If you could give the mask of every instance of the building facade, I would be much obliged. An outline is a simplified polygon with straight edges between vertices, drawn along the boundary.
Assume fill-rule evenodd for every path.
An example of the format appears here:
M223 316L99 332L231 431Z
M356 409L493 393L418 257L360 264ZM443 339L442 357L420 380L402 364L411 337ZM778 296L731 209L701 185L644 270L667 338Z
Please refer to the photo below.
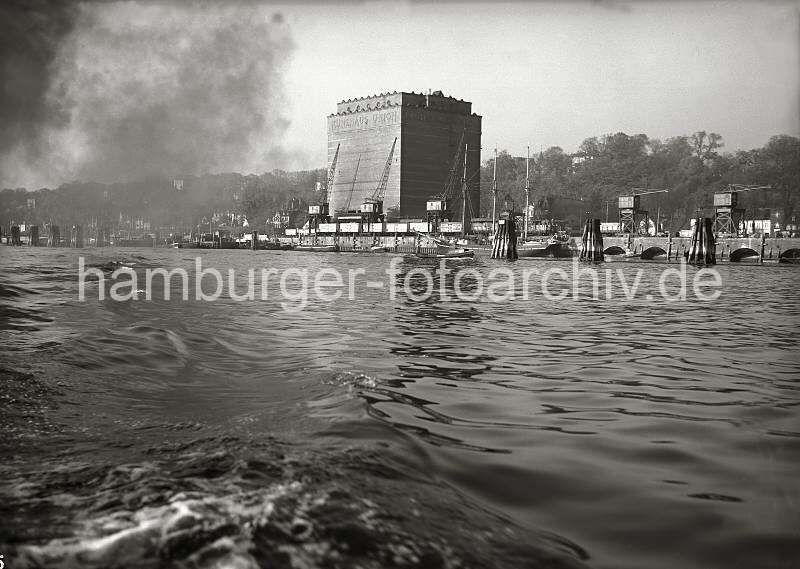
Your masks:
M393 141L397 139L383 201L383 210L391 217L424 218L426 214L426 201L432 196L443 192L451 169L456 160L458 172L452 208L455 218L460 219L462 206L460 182L463 171L463 145L467 146L467 180L471 217L478 214L480 191L480 163L481 117L471 112L472 103L445 96L438 90L430 94L396 92L343 101L337 105L337 112L328 117L328 165L339 147L336 171L328 195L331 214L335 216L358 210L364 200L373 196L379 184Z

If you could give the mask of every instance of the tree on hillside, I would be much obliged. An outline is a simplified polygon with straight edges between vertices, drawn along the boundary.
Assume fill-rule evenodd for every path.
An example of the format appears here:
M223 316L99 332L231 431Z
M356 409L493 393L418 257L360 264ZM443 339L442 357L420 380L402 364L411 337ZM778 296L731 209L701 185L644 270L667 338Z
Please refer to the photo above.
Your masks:
M694 155L704 163L718 156L716 150L724 146L721 135L714 133L706 133L706 131L698 131L693 134L690 139Z
M799 208L800 196L800 139L785 135L780 135L772 137L764 148L759 151L756 158L755 168L759 178L758 183L770 184L776 191L775 199L779 200L783 209L786 219L782 221L782 225L791 222L797 223L796 214Z
M659 207L666 226L673 231L685 227L700 207L710 215L713 195L730 184L767 184L775 189L743 193L740 200L752 215L766 215L768 211L791 218L800 206L800 138L785 135L773 136L763 148L721 154L722 138L715 133L697 132L689 136L677 136L663 141L638 134L618 133L584 139L576 156L569 155L559 147L551 147L531 158L531 203L537 207L536 215L569 220L574 227L588 210L600 217L617 218L616 198L636 187L665 188L670 192L642 197L643 207L653 212ZM6 189L0 192L0 225L7 227L10 223L55 224L65 227L98 219L113 225L143 218L155 225L187 227L217 215L244 217L256 228L292 202L296 208L315 200L315 181L324 179L324 169L297 172L273 171L256 176L227 173L185 177L182 191L177 190L170 179L151 178L132 182L110 184L71 182L53 190ZM520 212L524 202L525 156L514 156L504 150L497 156L498 212L507 196ZM494 157L482 163L480 215L491 215L491 191Z

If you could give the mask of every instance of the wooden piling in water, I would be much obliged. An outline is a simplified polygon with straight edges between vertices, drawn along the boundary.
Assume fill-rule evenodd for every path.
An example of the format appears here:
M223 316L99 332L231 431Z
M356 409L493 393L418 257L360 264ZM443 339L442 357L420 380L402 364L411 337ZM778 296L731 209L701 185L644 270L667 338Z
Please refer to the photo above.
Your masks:
M30 227L30 232L29 245L34 247L39 246L39 227L35 225Z
M704 217L696 219L693 231L690 248L685 254L687 262L700 265L704 264L709 265L716 264L716 247L713 232L711 218Z
M12 226L10 232L10 241L11 245L17 246L21 246L21 232L19 226Z
M586 222L583 233L581 250L579 259L582 261L597 262L604 260L604 250L602 234L600 229L601 220L589 218Z
M497 227L493 240L493 244L491 258L496 259L518 260L517 241L517 235L514 216L508 213L506 218L502 218L498 220Z

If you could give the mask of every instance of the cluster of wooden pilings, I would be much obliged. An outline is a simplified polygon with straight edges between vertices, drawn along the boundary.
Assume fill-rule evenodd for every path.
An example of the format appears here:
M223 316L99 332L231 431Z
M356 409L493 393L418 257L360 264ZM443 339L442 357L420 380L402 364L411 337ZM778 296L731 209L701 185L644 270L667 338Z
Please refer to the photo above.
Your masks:
M670 261L682 258L691 264L700 265L713 265L720 261L739 261L733 250L730 242L718 242L713 232L713 219L706 217L697 217L694 222L691 238L687 244L682 239L677 246L673 242L673 238L669 236L666 246L666 260ZM766 236L762 234L758 248L753 250L757 254L758 262L762 263L766 260L777 260L782 256L779 245L776 255L772 246L767 250ZM648 259L643 244L639 252L643 259ZM751 250L740 245L736 251ZM732 242L741 244L741 240L733 239ZM637 254L636 248L631 252ZM630 249L630 236L628 241Z
M596 262L604 261L604 250L603 239L601 231L601 219L591 218L593 219L587 219L582 236L581 246L581 250L579 258L581 261Z
M513 215L507 214L497 221L497 228L494 236L491 257L495 259L518 260L517 241L517 234L515 220Z
M634 256L645 260L652 260L656 256L665 254L665 261L684 259L689 263L697 265L712 265L724 259L724 245L718 259L716 238L713 232L713 219L701 217L694 220L692 235L688 242L681 238L675 242L672 236L659 240L650 238L646 244L633 245L633 236L627 235L627 245L624 247L630 256ZM615 245L616 239L611 239L614 249L622 245ZM762 237L762 248L765 239Z
M711 265L716 264L716 246L712 222L711 218L703 217L696 219L692 235L690 248L685 253L685 257L688 263L700 265Z
M760 239L726 238L716 240L711 219L702 217L695 220L691 239L676 237L607 237L604 243L598 219L587 220L582 236L579 256L582 261L599 262L624 251L627 257L635 257L645 260L664 259L667 263L683 259L692 264L708 265L720 262L755 261L759 263L779 262L800 263L800 240L789 238L768 239L762 234ZM423 234L392 233L354 234L317 235L307 238L313 245L334 245L339 252L384 252L408 254L420 253L431 254L441 252L436 243ZM80 225L69 226L63 236L59 225L47 225L42 236L41 226L30 226L27 237L22 234L20 226L10 226L6 241L10 245L85 247L84 227ZM513 216L503 214L497 223L494 238L491 243L468 245L478 255L488 255L497 259L514 260L518 258L518 236ZM268 248L259 243L258 232L254 230L252 241L239 247L258 249ZM98 233L98 243L109 243L110 232L106 229ZM604 253L607 245L610 253Z
M63 245L68 247L83 248L85 245L83 226L77 224L72 226L69 232L65 237ZM50 225L46 241L46 246L51 247L58 247L62 245L60 226L56 225ZM15 225L10 227L8 239L8 244L14 246L24 246L21 228ZM41 238L40 227L37 225L30 226L27 245L33 247L41 246Z

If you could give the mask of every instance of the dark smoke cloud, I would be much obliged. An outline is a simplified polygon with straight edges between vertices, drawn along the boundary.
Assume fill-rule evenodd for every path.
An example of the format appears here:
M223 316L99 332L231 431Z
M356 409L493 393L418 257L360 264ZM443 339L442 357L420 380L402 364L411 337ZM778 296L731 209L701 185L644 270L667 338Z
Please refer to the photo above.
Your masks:
M11 39L3 38L3 82L15 87L2 93L3 123L12 125L0 141L0 182L3 186L56 184L73 179L112 181L224 171L264 171L281 159L280 137L288 124L282 114L281 69L292 47L281 17L259 3L214 4L146 3L121 2L66 4L42 2L29 9L27 4L4 9L2 27L14 30ZM18 83L8 80L13 77L24 78Z
M72 5L46 0L12 0L0 4L0 73L3 81L0 90L0 151L3 155L16 146L23 146L29 153L37 150L35 142L43 125L66 120L47 104L47 94L51 86L52 66L62 41L73 29L77 8Z

